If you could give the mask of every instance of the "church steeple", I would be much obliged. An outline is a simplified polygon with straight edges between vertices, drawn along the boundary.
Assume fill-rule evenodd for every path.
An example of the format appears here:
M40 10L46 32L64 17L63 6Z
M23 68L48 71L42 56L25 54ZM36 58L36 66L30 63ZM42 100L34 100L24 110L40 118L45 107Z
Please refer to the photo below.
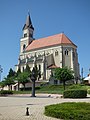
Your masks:
M32 24L31 17L30 19L30 14L28 12L28 14L25 25L24 24L23 30L29 28L33 29L34 31L34 28Z
M30 19L30 15L29 12L26 20L26 23L24 24L23 31L23 36L20 41L20 46L21 50L20 48L20 53L24 53L22 52L25 51L26 47L32 42L34 38L33 37L34 28L32 24L31 17Z

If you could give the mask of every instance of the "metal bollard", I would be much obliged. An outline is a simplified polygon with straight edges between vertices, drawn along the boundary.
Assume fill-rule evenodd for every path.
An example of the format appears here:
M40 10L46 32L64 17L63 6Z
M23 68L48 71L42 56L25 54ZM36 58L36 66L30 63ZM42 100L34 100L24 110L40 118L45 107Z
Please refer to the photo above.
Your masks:
M29 109L28 111L29 108L27 106L26 111L26 116L29 116Z

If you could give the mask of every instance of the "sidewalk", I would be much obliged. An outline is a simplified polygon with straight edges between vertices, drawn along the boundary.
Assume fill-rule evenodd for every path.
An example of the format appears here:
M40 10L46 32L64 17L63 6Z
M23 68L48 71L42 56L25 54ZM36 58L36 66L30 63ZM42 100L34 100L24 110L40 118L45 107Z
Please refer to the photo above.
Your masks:
M53 94L54 95L44 94L37 94L35 98L31 97L29 96L31 95L26 94L28 95L20 95L14 96L4 97L0 97L0 120L58 120L58 119L45 116L44 113L44 106L52 104L60 103L65 102L90 102L90 98L80 99L67 99L61 98L61 96ZM26 107L29 107L29 114L31 115L27 116L24 114L26 114Z

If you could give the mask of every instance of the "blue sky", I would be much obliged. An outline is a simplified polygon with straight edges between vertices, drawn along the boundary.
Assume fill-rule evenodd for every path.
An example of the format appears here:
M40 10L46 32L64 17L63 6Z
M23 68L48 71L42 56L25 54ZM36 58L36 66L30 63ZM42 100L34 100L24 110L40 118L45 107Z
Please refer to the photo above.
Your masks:
M22 30L24 23L25 25L27 15L29 10L30 14L34 28L35 28L34 34L34 38L36 39L49 36L63 32L78 46L78 55L80 66L80 70L83 66L84 72L84 76L85 76L89 73L90 63L90 46L89 48L90 42L90 0L0 0L0 64L3 68L2 79L7 75L10 68L14 69L14 65L18 63L18 59L20 46L20 39L22 36Z

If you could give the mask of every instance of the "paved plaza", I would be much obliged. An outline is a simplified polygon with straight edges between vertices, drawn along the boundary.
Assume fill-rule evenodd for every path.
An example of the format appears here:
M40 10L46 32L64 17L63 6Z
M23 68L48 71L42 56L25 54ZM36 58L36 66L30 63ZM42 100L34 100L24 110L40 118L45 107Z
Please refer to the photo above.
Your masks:
M31 95L18 95L17 97L17 95L5 97L0 97L0 120L58 120L58 119L45 116L44 113L44 106L52 104L60 103L65 102L90 102L90 98L80 99L66 99L62 98L58 95L49 95L45 94L47 95L37 94L35 98L31 97L29 96ZM29 107L29 114L31 115L27 116L25 115L26 113L26 108Z

